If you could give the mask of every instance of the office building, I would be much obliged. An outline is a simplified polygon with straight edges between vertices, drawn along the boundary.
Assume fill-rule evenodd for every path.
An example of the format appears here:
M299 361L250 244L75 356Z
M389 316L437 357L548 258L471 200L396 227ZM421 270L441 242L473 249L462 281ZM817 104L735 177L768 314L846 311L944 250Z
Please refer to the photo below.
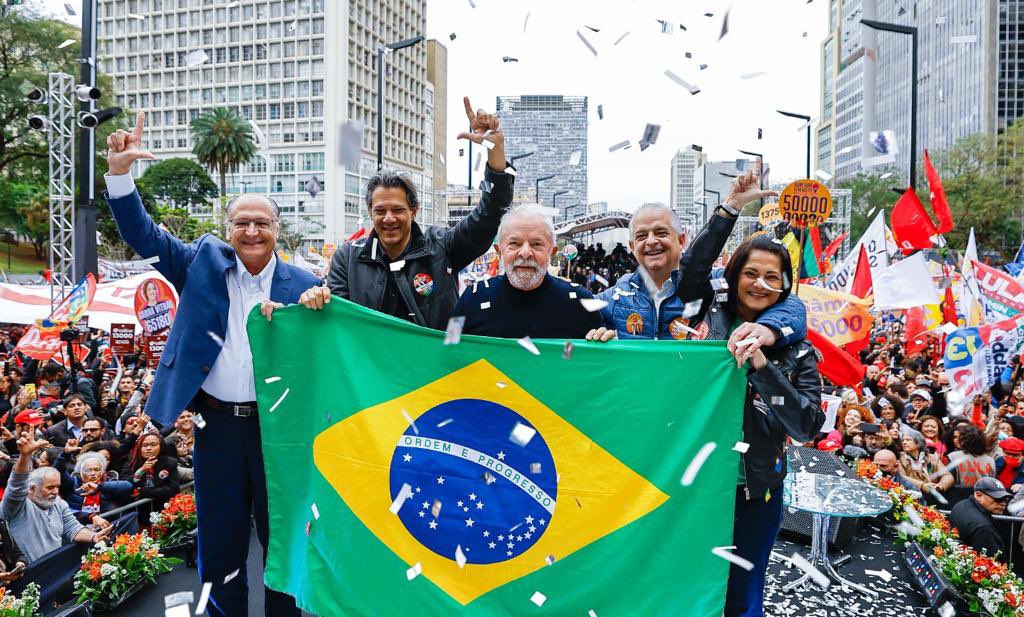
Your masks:
M425 169L431 180L429 193L434 194L445 190L447 186L447 177L445 153L448 135L448 128L446 120L447 98L447 49L437 40L432 39L427 41L427 91L426 102L427 106L426 117L427 122L425 151L427 159ZM424 216L420 218L421 224L443 224L446 213L439 211L439 205L432 200L432 206L429 219Z
M1020 0L964 0L956 2L891 2L880 0L830 0L830 31L822 45L821 111L816 144L816 165L841 181L862 172L878 174L894 170L905 182L909 177L910 152L911 36L874 30L859 23L864 19L918 27L918 51L917 160L920 165L924 150L941 151L967 136L1002 131L1024 112L1024 91L1018 76L1024 57L1018 38L1024 17L1024 3ZM885 158L871 135L892 130L894 154Z
M541 181L535 200L545 206L555 206L561 211L560 218L571 218L584 214L587 202L587 162L588 104L587 97L552 95L497 96L496 105L505 137L506 153L511 157L533 152L531 156L516 161L517 186L535 188L536 178L556 174L553 178ZM554 199L552 195L563 191L569 191Z
M699 217L694 213L703 211L703 204L694 204L695 175L698 169L705 161L703 153L689 148L678 150L671 160L670 169L670 208L683 220L692 221L703 216L702 213Z
M227 197L243 192L268 193L281 205L282 219L305 235L312 245L342 242L366 213L363 194L367 178L376 168L376 49L379 44L413 37L425 31L425 0L353 0L347 3L318 0L263 0L215 5L208 0L98 0L98 44L100 69L111 77L120 105L149 113L145 145L159 159L191 156L193 144L189 126L194 117L216 107L226 107L252 120L260 154L228 178ZM384 162L410 173L424 197L424 210L432 210L431 170L427 165L426 44L391 52L386 58ZM361 165L347 170L339 164L340 128L349 119L365 124ZM216 205L192 213L199 218L217 218ZM322 190L307 191L307 184L315 177ZM434 106L434 114L444 114L445 106ZM141 161L135 173L141 173L147 164Z

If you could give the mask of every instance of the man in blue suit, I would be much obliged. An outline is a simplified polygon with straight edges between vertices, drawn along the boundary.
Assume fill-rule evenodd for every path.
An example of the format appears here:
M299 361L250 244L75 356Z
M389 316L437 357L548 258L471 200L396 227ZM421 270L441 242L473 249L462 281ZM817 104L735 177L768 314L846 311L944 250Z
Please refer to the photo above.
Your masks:
M145 412L155 421L169 426L185 407L202 416L206 426L197 432L194 449L195 487L198 511L200 577L212 585L208 612L213 616L246 616L248 603L246 567L250 515L255 517L258 538L266 554L268 543L268 508L251 353L244 323L251 308L259 304L266 315L270 305L296 303L302 291L318 284L316 276L278 260L274 251L280 229L278 205L266 196L243 193L229 202L227 214L230 245L208 234L188 245L156 226L144 208L129 171L134 160L154 158L141 148L145 114L139 114L134 131L119 130L108 138L107 200L123 240L144 258L159 257L154 267L174 285L180 296L179 308L157 371ZM282 616L299 615L293 597L267 589L264 615Z

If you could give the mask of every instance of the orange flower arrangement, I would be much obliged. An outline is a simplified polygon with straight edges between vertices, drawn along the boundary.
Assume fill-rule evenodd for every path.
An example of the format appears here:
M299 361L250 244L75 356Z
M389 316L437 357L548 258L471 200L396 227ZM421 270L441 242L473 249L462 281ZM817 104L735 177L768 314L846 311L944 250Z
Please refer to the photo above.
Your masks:
M194 496L188 493L180 493L172 498L161 512L151 514L150 520L152 524L151 531L155 538L159 538L165 545L173 545L178 543L189 533L196 528L197 524L196 506Z
M180 560L163 556L159 551L159 544L144 532L132 535L126 534L118 535L110 546L100 541L84 556L79 570L74 576L74 586L78 602L90 601L102 603L113 601L125 595L135 586L144 581L154 582L157 574L167 572Z

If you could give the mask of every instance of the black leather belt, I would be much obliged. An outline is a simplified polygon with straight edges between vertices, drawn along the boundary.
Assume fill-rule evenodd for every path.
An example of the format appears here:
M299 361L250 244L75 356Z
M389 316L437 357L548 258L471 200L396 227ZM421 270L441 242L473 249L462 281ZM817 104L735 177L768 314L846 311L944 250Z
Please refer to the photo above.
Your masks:
M197 397L198 403L209 409L237 417L246 418L256 418L258 414L257 409L257 404L255 401L240 403L234 403L222 401L200 389Z

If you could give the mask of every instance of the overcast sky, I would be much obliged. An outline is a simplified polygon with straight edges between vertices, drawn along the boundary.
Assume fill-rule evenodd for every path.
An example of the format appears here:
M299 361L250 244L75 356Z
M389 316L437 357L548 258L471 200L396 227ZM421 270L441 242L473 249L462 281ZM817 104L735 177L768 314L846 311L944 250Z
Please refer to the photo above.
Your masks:
M589 201L608 201L611 208L631 210L646 201L669 201L669 163L676 149L698 143L714 161L739 158L738 148L764 153L771 166L773 182L803 176L805 142L798 121L777 115L776 107L817 117L820 105L820 43L827 32L827 8L825 0L611 0L473 0L474 9L468 0L428 0L427 36L441 41L448 49L449 182L465 184L466 165L458 157L459 142L454 138L464 124L463 96L469 96L474 106L492 110L497 95L550 94L589 96ZM657 144L642 152L636 146L647 122L662 125ZM669 70L702 90L695 96L663 74ZM32 4L43 5L64 18L63 0L35 0ZM610 153L607 148L628 138L635 147ZM578 29L597 50L596 58L576 36ZM729 10L728 33L719 41L724 14ZM659 19L673 23L671 34L662 34ZM603 104L604 120L597 120L596 105ZM518 63L502 63L502 56L516 56ZM745 80L742 76L759 72L765 74ZM757 128L763 128L763 141L757 141ZM612 44L628 30L629 34L616 46Z
M827 4L822 0L606 0L472 0L431 0L428 4L428 36L442 41L448 49L448 131L454 136L465 122L461 96L468 96L475 107L493 108L496 95L549 94L589 96L588 200L609 202L610 207L631 210L645 201L669 202L670 160L678 148L698 143L714 161L740 158L737 148L764 153L775 181L804 176L805 134L797 131L801 122L777 115L776 107L817 117L820 105L820 44L827 32ZM642 152L636 146L647 122L662 126L656 145ZM702 90L695 96L663 74L667 69ZM465 184L466 164L449 165L449 181ZM628 138L635 146L609 153L607 148ZM446 160L458 161L458 142L451 140ZM576 36L579 29L597 50L596 58ZM725 10L729 10L728 33L718 42ZM671 34L662 34L659 19L675 24ZM505 54L519 59L519 63L502 63ZM604 120L598 120L596 105L603 104ZM766 74L749 80L740 77L762 71ZM615 47L614 42L627 30L631 33ZM763 141L757 141L757 128L763 128Z

